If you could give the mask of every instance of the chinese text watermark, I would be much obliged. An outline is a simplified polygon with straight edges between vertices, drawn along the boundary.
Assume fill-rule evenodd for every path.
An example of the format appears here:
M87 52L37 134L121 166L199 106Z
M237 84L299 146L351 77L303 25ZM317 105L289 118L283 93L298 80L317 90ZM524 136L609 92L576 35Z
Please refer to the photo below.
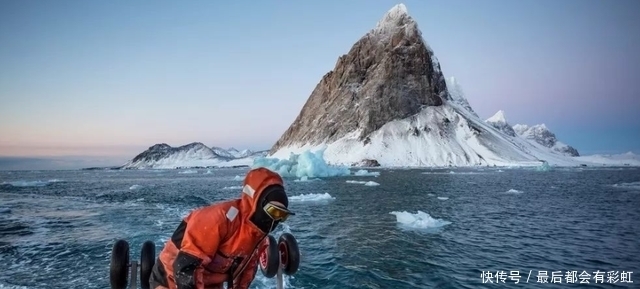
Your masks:
M604 271L596 270L595 272L579 271L536 271L532 270L526 271L513 270L507 271L500 270L496 271L482 271L481 277L483 283L507 283L511 282L516 284L521 282L526 283L563 283L574 284L607 283L611 284L618 283L634 283L631 279L632 271Z

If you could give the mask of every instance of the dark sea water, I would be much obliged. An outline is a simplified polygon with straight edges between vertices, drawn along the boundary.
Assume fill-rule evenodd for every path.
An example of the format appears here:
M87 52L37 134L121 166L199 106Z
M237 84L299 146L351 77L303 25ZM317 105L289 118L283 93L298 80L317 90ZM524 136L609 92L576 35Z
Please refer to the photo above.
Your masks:
M275 232L276 236L286 230L297 237L303 255L300 269L296 275L286 279L286 288L506 288L526 287L547 288L640 288L640 168L620 168L570 168L541 172L530 169L436 170L381 170L379 177L338 177L302 182L287 179L286 186L291 198L290 207L298 213ZM140 246L148 239L156 242L158 252L183 217L190 209L228 198L239 197L241 178L247 169L128 171L38 171L0 172L0 288L109 288L109 259L113 242L122 238L130 241L132 258L139 259ZM275 288L275 280L264 278L259 271L251 288ZM577 271L575 284L567 284L567 271ZM379 186L368 186L347 181L375 181ZM549 276L546 284L538 283L541 270ZM581 275L589 274L589 284L579 284Z

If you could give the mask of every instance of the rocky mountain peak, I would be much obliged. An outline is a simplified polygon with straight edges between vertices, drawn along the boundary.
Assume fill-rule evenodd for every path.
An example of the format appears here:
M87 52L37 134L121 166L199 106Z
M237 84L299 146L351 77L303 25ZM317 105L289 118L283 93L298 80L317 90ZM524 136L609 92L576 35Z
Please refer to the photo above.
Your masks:
M169 149L172 147L165 143L159 143L161 144L156 144L148 148L148 150L153 151L157 151Z
M491 125L495 128L508 135L512 137L516 137L516 132L512 126L507 122L505 114L503 110L499 110L499 111L485 121L487 123Z
M313 91L297 117L272 148L270 154L284 147L320 144L334 141L348 135L356 135L359 140L366 143L370 134L392 120L402 119L416 114L427 106L441 106L449 96L444 78L440 70L440 66L433 52L423 39L416 23L409 15L404 4L397 4L378 21L376 26L357 41L346 55L340 56L333 70L324 75Z
M508 122L506 120L506 118L503 110L500 110L493 115L493 116L486 120L489 122L504 123Z
M417 24L409 15L405 5L403 4L398 4L389 10L377 23L375 27L369 34L375 35L381 37L390 37L392 36L401 30L404 30L404 32L410 32L420 34Z

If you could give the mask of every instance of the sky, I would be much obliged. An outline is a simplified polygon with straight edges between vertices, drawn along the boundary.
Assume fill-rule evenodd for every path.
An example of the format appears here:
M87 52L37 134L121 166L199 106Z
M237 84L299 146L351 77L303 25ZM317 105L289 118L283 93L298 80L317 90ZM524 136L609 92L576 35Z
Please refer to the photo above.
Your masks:
M640 152L640 17L640 1L634 0L512 0L393 1L389 0L257 1L18 1L0 1L0 164L63 158L108 165L121 164L156 143L178 146L194 142L227 148L269 149L293 121L322 76L334 68L336 61L394 5L404 3L440 62L445 77L455 77L462 87L471 105L481 118L486 118L503 109L510 124L545 124L564 142L577 148L581 154Z

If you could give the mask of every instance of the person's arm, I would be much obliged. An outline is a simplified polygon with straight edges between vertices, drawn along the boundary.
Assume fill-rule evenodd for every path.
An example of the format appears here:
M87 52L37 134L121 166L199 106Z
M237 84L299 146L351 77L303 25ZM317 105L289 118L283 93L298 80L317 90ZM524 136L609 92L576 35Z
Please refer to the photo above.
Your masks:
M204 289L203 281L203 267L211 262L210 255L216 252L221 240L226 232L226 219L223 213L218 209L207 209L194 212L187 220L186 228L180 245L180 249L173 264L174 275L176 284L178 289Z
M249 261L245 269L238 277L238 282L234 284L234 289L248 289L250 285L254 279L258 268L259 256L262 251L266 249L268 240L265 238L260 244L256 250L252 257Z

